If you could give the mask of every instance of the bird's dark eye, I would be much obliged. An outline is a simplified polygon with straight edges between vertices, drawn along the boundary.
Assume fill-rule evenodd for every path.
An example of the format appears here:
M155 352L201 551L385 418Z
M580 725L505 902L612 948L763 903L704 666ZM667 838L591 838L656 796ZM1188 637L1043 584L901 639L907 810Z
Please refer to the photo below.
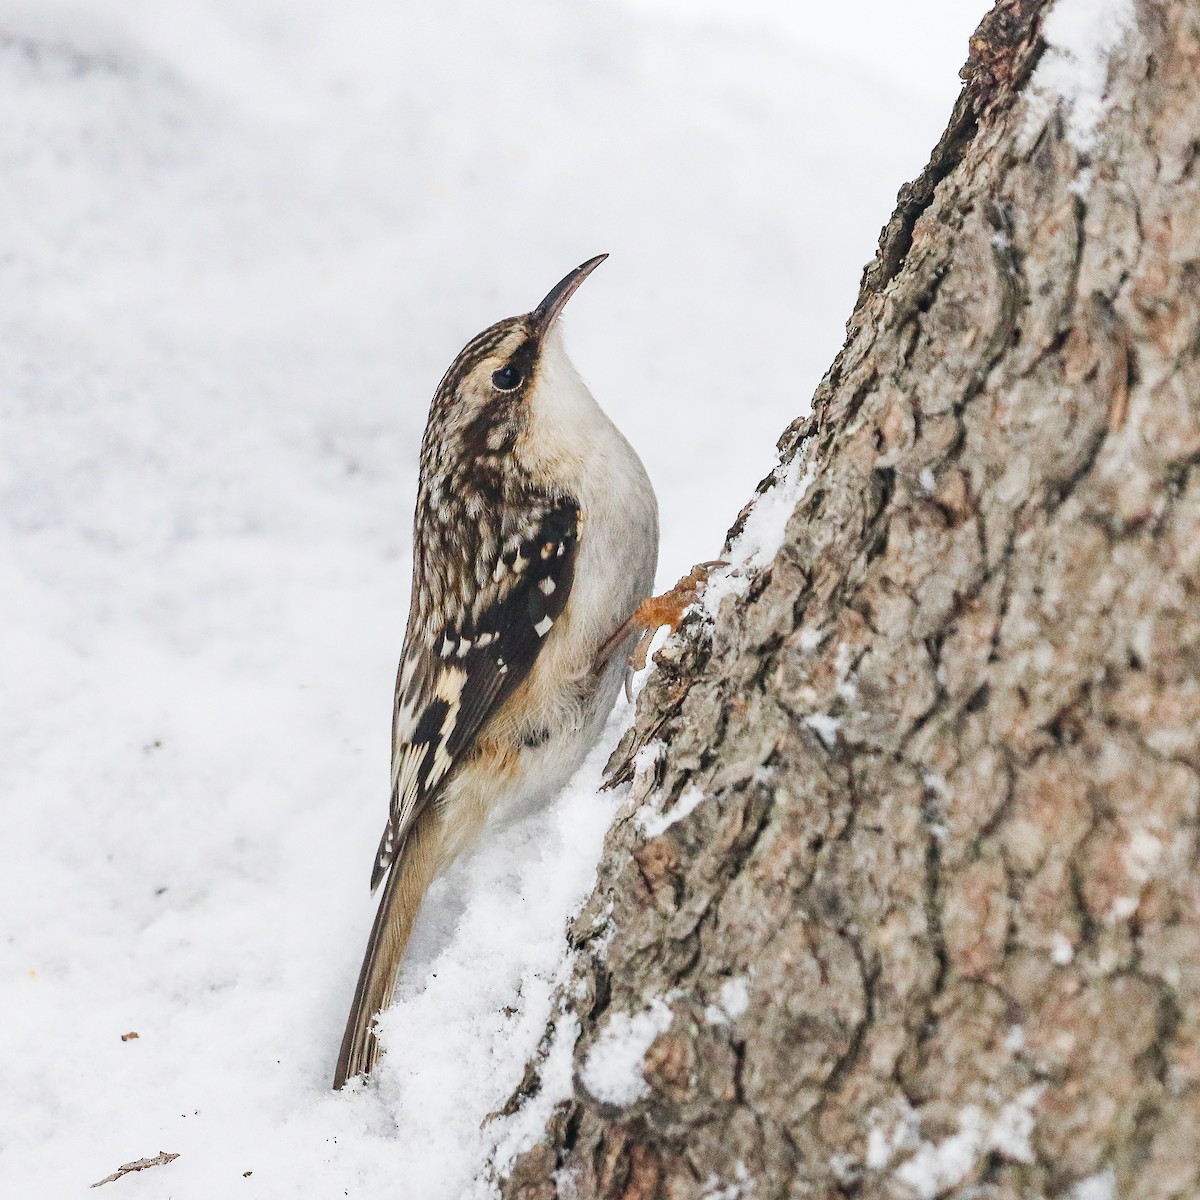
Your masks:
M510 364L494 372L491 377L493 385L501 391L510 391L516 388L522 381L523 376L520 369Z

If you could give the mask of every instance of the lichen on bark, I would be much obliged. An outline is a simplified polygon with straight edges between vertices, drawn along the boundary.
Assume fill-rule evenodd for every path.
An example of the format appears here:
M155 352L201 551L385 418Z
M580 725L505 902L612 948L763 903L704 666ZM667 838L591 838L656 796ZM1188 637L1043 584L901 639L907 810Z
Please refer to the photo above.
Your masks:
M500 1187L509 1200L719 1197L1070 1197L1082 1183L1125 1199L1200 1195L1200 425L1200 9L1182 0L1141 0L1109 63L1105 115L1092 145L1072 140L1063 104L1030 105L1046 4L1002 0L974 37L963 95L923 177L905 188L865 277L843 349L817 391L813 411L780 439L784 463L802 448L812 478L774 561L710 618L698 610L661 652L613 771L629 793L607 841L595 891L569 932L576 956L562 1011L583 1030L574 1049L574 1093L557 1107L542 1140L513 1162ZM617 1106L587 1092L583 1066L614 1014L641 1014L659 1003L671 1014L645 1052L637 1098ZM664 811L695 787L705 797L651 837L636 811L647 802Z

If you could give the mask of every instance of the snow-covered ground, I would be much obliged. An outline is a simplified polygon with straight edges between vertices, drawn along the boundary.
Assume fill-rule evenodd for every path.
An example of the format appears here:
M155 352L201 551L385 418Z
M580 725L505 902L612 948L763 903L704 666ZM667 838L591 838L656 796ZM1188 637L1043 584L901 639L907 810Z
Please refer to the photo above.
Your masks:
M773 460L772 441L804 405L839 344L858 280L899 184L917 172L943 125L982 0L863 0L838 7L776 0L508 0L0 0L0 915L0 1197L73 1198L124 1162L169 1150L179 1160L108 1185L127 1198L352 1197L466 1200L496 1140L520 1129L481 1120L507 1098L543 1025L562 955L564 918L586 892L614 799L595 790L624 711L569 791L547 811L502 831L433 888L385 1024L390 1053L372 1088L333 1096L327 1087L372 908L366 881L385 812L390 692L406 609L416 448L432 388L464 340L497 318L529 307L571 266L601 250L612 256L570 303L567 340L593 390L642 452L661 497L663 584L719 550L725 528Z

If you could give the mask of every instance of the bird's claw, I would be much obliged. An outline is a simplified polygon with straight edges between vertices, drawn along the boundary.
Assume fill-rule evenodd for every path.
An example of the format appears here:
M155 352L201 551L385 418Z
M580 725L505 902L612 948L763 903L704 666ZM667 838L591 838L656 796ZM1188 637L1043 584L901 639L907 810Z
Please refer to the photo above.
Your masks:
M669 590L661 595L647 598L641 602L627 623L626 629L641 629L641 635L631 654L625 677L625 694L632 701L632 678L645 668L653 639L659 629L665 625L674 634L687 610L703 597L711 572L729 564L722 560L712 560L696 565Z

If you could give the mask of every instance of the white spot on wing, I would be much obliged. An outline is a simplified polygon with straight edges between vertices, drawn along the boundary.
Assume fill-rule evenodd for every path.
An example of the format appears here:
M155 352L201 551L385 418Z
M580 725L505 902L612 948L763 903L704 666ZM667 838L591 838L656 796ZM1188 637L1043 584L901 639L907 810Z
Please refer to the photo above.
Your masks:
M553 624L553 619L547 616L534 625L534 628L539 637L544 637L549 631Z
M438 698L443 700L450 704L452 708L458 703L462 694L467 678L466 672L460 668L454 667L445 670L440 674L434 694Z
M430 778L431 785L445 775L452 765L452 761L444 743L440 743L435 750L433 768Z
M540 581L538 585L543 594L548 596L554 592L556 585L553 579L547 577Z

